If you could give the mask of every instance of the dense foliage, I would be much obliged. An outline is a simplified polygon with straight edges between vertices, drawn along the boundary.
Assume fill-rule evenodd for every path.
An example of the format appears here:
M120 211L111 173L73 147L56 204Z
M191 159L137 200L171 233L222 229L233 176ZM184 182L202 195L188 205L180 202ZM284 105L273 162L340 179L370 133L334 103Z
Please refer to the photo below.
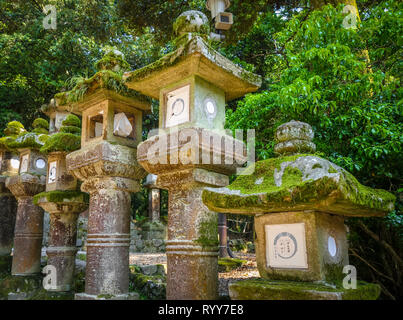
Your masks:
M331 0L258 0L254 1L233 0L229 11L234 13L235 23L223 42L216 44L216 48L236 63L261 75L264 81L260 91L228 104L227 127L233 129L255 129L257 160L273 157L273 134L276 126L293 119L308 122L314 127L318 153L353 173L361 183L371 187L388 189L398 195L396 210L384 219L350 220L351 263L357 266L359 278L382 284L382 298L398 299L403 297L402 256L403 247L402 208L403 180L401 155L403 142L401 77L403 64L402 59L403 7L400 1L357 0L361 21L357 29L346 29L341 25L346 16L338 4L353 1ZM33 0L0 1L0 136L9 121L21 121L30 132L34 118L41 116L40 107L51 99L57 92L70 90L77 86L82 87L86 80L97 71L95 64L111 47L122 51L132 70L153 62L172 49L172 23L180 13L189 9L200 9L210 18L204 0L139 1L119 0L55 0L51 1ZM133 195L133 216L139 219L147 215L147 189ZM57 30L45 30L42 25L45 15L42 11L43 5L53 3L57 9ZM230 224L231 230L251 236L254 231L248 218L231 217L245 222ZM158 124L158 102L153 101L153 112L144 119L144 135ZM163 192L163 211L166 215L167 193ZM329 3L335 6L322 6Z

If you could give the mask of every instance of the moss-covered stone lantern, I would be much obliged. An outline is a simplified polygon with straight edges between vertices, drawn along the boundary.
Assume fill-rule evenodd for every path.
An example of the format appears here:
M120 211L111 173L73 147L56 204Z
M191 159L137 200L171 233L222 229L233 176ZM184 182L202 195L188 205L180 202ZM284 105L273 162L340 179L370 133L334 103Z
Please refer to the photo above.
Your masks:
M41 107L41 111L49 117L49 134L51 134L59 132L62 126L62 123L70 113L68 109L68 106L59 106L57 103L56 99L52 98L49 104L46 104Z
M228 176L236 171L238 164L245 161L244 146L242 142L225 135L224 127L226 102L258 89L261 82L260 77L244 70L209 47L206 41L209 34L209 24L205 15L197 11L187 11L180 15L174 24L176 49L151 65L126 74L128 86L144 94L160 101L159 126L159 134L150 138L138 146L138 161L150 173L157 175L157 187L169 190L167 258L167 299L214 299L218 297L218 273L217 263L218 251L217 228L217 215L206 208L201 201L201 194L204 186L224 186L228 184ZM224 141L230 148L223 150ZM237 143L240 148L234 147Z
M73 112L82 114L82 132L81 149L67 155L67 168L77 178L82 181L81 190L90 194L87 243L86 292L76 295L76 299L97 299L100 295L118 299L129 299L129 262L131 193L138 191L140 187L139 180L145 177L146 173L137 162L136 147L141 140L142 126L142 113L151 108L151 103L147 98L126 87L121 75L128 65L119 52L111 51L95 65L99 71L92 77L81 81L69 92L63 94L67 101L71 100Z
M66 156L68 153L79 149L81 140L81 121L77 116L70 114L64 118L58 131L51 135L42 148L40 149L41 153L48 155L48 168L46 180L46 191L38 194L34 198L34 203L50 213L49 244L46 251L48 258L47 264L54 267L56 271L56 281L52 282L48 290L60 292L70 291L73 283L73 279L75 264L77 232L77 221L79 214L87 209L88 205L87 195L79 190L77 179L67 171L66 160Z
M18 156L7 147L8 142L12 141L24 130L21 124L17 122L10 122L4 132L6 136L1 138L0 139L0 221L0 273L4 272L9 273L11 270L11 260L12 262L11 252L13 245L14 231L17 207L17 203L15 198L10 191L6 188L5 184L7 177L18 174L19 163Z
M47 158L39 151L48 138L47 129L49 125L46 120L39 118L33 122L34 131L30 132L22 131L18 136L7 144L10 149L18 150L20 159L19 174L7 178L6 185L18 201L18 207L15 227L14 246L12 265L12 275L21 276L27 276L41 274L40 265L43 234L43 210L33 204L33 196L45 190L45 186L47 163Z
M239 177L228 187L219 189L207 188L203 193L204 204L212 210L224 213L245 214L254 216L256 236L255 245L259 272L263 279L230 284L230 297L234 299L376 299L380 292L376 285L368 284L360 284L356 290L347 290L341 285L344 278L343 268L349 264L347 235L343 219L350 217L384 216L393 209L395 198L391 193L383 190L377 190L361 185L352 175L342 168L327 160L314 155L315 146L312 142L313 130L307 123L292 121L279 127L276 134L277 143L275 150L279 157L257 162L252 174Z

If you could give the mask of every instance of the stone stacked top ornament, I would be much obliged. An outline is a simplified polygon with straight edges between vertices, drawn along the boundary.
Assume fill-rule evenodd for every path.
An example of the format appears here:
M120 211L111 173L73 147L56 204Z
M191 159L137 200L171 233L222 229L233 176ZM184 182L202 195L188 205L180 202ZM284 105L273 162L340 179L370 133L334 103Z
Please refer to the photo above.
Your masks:
M309 124L293 120L278 127L275 136L276 144L274 148L274 152L278 155L291 155L301 153L313 153L316 151L316 147L312 140L314 136L314 133L311 126Z

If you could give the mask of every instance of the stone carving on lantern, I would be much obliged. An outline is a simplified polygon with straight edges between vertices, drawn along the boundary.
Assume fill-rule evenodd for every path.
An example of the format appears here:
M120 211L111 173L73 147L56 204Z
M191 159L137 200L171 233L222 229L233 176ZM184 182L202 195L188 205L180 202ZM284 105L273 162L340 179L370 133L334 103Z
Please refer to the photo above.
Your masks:
M18 156L7 147L7 144L15 139L24 129L19 123L11 122L4 131L5 137L0 138L0 220L0 273L4 272L9 273L11 270L11 263L12 259L11 254L13 243L15 222L16 218L17 204L16 200L10 191L6 188L5 184L7 177L18 174L19 164Z
M113 299L129 299L129 262L131 193L139 190L140 186L139 181L145 177L146 173L137 162L136 147L142 139L142 113L151 109L150 100L131 89L127 89L119 71L128 69L128 64L123 59L122 54L117 51L110 51L96 65L98 72L85 83L87 91L82 98L72 103L72 112L82 115L82 128L81 149L67 155L67 169L78 179L82 181L81 190L90 194L88 223L87 248L86 284L85 293L77 294L75 299L96 299L100 296L109 296ZM73 89L69 92L63 93L62 97L58 97L62 105L62 99L68 100L76 96Z
M20 123L14 122L14 127L19 128L20 132L13 140L6 144L10 149L18 151L20 164L18 175L8 177L6 181L6 186L12 193L18 201L18 206L15 226L13 260L12 261L12 275L23 276L37 275L41 272L40 267L42 242L43 236L43 210L33 204L33 196L41 192L45 189L45 185L47 165L47 158L39 151L48 138L48 123L45 119L38 118L33 122L34 132L26 132Z
M48 290L58 292L66 292L71 291L73 282L75 264L77 231L77 221L79 214L87 209L88 205L88 196L84 193L78 190L78 186L77 179L67 171L66 160L67 153L80 149L81 138L80 134L81 130L81 121L77 116L70 114L64 118L58 131L51 135L44 145L40 150L42 154L48 154L48 165L46 181L46 191L38 194L34 198L34 203L50 213L49 243L46 251L48 258L47 265L55 268L57 277Z
M242 69L209 47L206 42L209 34L209 24L205 15L197 11L189 11L180 15L174 25L176 50L168 54L155 63L138 70L125 74L128 86L150 97L160 100L159 132L138 146L138 161L149 173L157 175L156 186L169 191L167 258L168 267L167 282L167 299L214 299L218 297L218 277L217 268L218 252L217 229L217 215L202 204L201 195L204 186L224 186L228 184L228 175L233 174L238 166L245 162L245 151L243 142L236 140L225 134L224 126L226 102L257 90L261 82L260 77ZM231 146L227 153L222 149L223 141ZM236 160L230 161L223 161L229 158ZM211 141L219 142L212 146Z
M203 193L203 203L212 210L223 213L245 214L254 216L256 235L255 245L259 272L263 279L242 281L230 284L229 289L231 299L363 299L376 299L381 291L377 285L363 283L354 290L348 290L340 286L344 278L343 268L349 265L347 235L344 218L382 216L393 210L395 198L393 194L383 190L375 190L360 184L350 173L333 163L313 154L316 148L313 142L314 132L308 124L296 121L292 121L279 127L276 133L276 145L274 149L279 157L257 162L250 175L239 176L229 187L216 189L207 187ZM320 286L317 282L325 283Z

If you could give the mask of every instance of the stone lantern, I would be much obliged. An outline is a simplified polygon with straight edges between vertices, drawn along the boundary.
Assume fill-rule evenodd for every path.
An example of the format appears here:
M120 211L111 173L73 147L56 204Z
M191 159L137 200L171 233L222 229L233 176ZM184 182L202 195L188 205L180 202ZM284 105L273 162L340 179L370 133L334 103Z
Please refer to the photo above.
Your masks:
M196 11L189 11L180 15L174 25L177 49L150 65L126 75L129 87L160 101L159 134L153 136L138 146L138 161L148 172L158 176L156 183L158 187L169 191L167 258L167 299L214 299L218 297L218 266L217 215L206 208L201 201L201 194L204 186L224 186L228 184L228 175L233 174L238 166L245 161L244 143L226 135L224 128L226 102L258 89L261 82L259 77L242 69L209 47L204 39L208 37L209 27L207 18L203 13ZM231 148L223 150L224 143Z
M18 157L13 154L7 147L7 141L13 138L8 137L0 138L0 217L0 272L10 272L12 258L11 255L11 251L13 246L14 230L16 217L17 205L16 200L10 191L6 188L5 183L8 176L14 175L18 174L19 162Z
M53 98L50 102L49 104L46 104L41 107L41 111L49 117L49 134L51 134L59 132L62 125L62 123L70 113L67 106L60 106L57 104L57 100Z
M46 191L35 196L34 203L50 213L49 244L46 252L48 257L47 265L55 268L56 274L51 276L55 278L49 287L49 291L63 292L70 291L72 288L75 264L77 231L77 221L79 214L87 209L87 195L77 190L78 186L76 178L67 172L66 159L66 155L70 152L79 149L81 139L80 135L81 127L81 123L78 117L70 114L62 121L62 126L57 129L63 131L52 134L41 149L42 154L48 154L48 167L46 181Z
M340 285L346 275L343 270L349 264L347 234L343 219L351 217L360 217L383 216L393 210L395 198L391 193L383 190L375 190L362 185L347 171L327 160L314 155L315 146L312 140L314 134L312 129L308 124L296 121L292 121L279 127L276 133L277 144L274 149L279 157L257 162L253 173L239 177L228 187L220 189L207 188L203 194L203 202L209 209L224 213L245 214L254 216L256 239L255 243L258 269L263 280L247 280L234 283L229 286L231 299L346 299L377 298L380 291L375 284L362 284L355 290L348 290Z
M88 225L87 246L86 286L85 293L75 295L77 299L95 299L106 295L115 299L127 299L129 288L129 262L131 193L140 190L139 180L145 177L146 173L137 162L136 147L142 139L142 113L152 107L148 99L132 90L126 88L123 81L116 72L127 67L119 52L110 52L97 65L99 71L91 79L87 92L82 99L73 105L73 112L82 113L82 132L81 149L67 155L67 168L77 178L83 182L81 190L90 194ZM104 80L111 75L122 90L116 91L116 87L109 87L110 81Z
M152 222L159 222L160 220L160 189L156 186L156 182L157 176L152 174L148 174L145 183L144 182L143 186L150 190L149 191L149 220Z
M47 163L46 156L40 153L39 149L41 148L48 137L47 133L48 121L39 118L33 122L34 131L29 133L23 132L13 141L7 144L9 147L19 152L20 165L18 174L7 178L6 182L6 186L12 193L18 201L18 205L14 238L14 247L12 263L12 275L25 276L40 274L40 269L41 253L43 234L43 210L33 204L33 196L41 192L45 189L45 182Z

